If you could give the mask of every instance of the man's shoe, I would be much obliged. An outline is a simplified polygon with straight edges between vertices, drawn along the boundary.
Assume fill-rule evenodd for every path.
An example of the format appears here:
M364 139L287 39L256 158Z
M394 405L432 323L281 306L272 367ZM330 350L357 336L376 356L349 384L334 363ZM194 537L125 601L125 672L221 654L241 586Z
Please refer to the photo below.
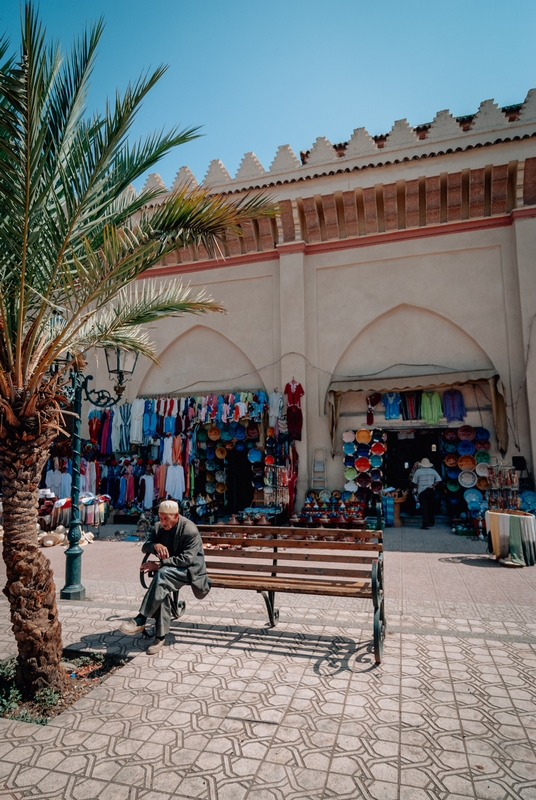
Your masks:
M135 619L131 619L124 622L119 628L120 632L126 635L135 635L144 631L145 627L145 623L139 625Z
M155 638L154 642L147 649L147 654L152 655L157 654L164 646L165 642L165 638Z

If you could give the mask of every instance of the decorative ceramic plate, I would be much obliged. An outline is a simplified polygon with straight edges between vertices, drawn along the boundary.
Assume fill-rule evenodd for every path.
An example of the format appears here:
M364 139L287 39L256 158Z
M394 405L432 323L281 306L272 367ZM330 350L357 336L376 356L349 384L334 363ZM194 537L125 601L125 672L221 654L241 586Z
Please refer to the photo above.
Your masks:
M461 486L465 488L471 488L475 486L477 482L477 477L474 471L468 470L463 470L458 477L458 480Z

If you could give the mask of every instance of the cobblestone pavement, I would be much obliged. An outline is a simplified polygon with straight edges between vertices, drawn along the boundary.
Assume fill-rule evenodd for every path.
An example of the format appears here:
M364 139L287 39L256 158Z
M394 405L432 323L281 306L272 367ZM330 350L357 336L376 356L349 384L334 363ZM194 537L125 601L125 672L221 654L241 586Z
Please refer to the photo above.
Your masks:
M166 800L170 798L211 800L355 800L366 797L387 800L536 799L536 569L506 570L487 556L483 542L453 535L446 526L425 532L409 528L386 530L386 595L389 629L382 666L375 666L371 647L372 623L371 602L279 594L281 621L276 629L267 629L263 602L256 593L215 590L202 602L186 591L187 614L173 625L167 646L155 657L146 656L147 640L120 636L117 625L136 611L143 592L135 578L141 555L136 542L96 542L85 549L83 572L88 599L80 604L59 601L66 646L125 654L132 660L46 727L0 719L0 799L53 798L60 800ZM6 602L0 601L0 656L14 652ZM60 586L64 567L63 550L57 547L48 551Z

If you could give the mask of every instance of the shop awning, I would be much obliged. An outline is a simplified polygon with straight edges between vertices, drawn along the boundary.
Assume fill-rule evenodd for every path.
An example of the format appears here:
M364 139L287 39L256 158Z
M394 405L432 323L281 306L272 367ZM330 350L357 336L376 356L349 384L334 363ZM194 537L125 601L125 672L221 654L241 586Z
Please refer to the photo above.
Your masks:
M508 448L508 435L505 398L500 377L494 369L482 369L472 371L439 373L435 374L391 377L365 376L342 378L332 381L329 386L326 401L333 457L336 449L335 443L340 412L341 396L348 392L365 392L369 395L375 392L382 393L396 391L400 392L405 391L447 388L453 385L488 383L491 391L492 410L499 450L504 455Z

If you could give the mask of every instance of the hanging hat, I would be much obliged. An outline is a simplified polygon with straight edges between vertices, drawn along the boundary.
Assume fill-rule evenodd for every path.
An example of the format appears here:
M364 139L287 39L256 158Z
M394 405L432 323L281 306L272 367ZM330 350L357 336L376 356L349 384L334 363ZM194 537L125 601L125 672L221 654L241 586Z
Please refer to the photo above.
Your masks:
M476 458L471 455L462 455L458 460L458 465L462 471L473 470L476 466Z
M218 441L221 437L221 432L219 428L214 425L209 428L209 429L207 433L208 437L211 441Z
M259 433L259 428L256 423L250 422L246 429L247 439L258 439L260 434Z
M246 439L247 437L246 429L241 424L237 424L235 428L234 429L234 438L235 438L240 441Z
M458 439L463 440L472 441L475 437L475 430L472 426L468 425L463 425L458 430Z
M252 463L254 463L262 461L263 456L262 452L258 449L251 449L248 454L248 460Z
M208 438L208 434L206 429L202 427L200 427L197 433L197 441L202 442L206 442Z
M221 459L225 459L227 454L227 450L223 446L219 446L221 447L216 448L215 454L216 458Z
M461 440L457 447L459 455L473 455L475 451L475 444L470 440Z

